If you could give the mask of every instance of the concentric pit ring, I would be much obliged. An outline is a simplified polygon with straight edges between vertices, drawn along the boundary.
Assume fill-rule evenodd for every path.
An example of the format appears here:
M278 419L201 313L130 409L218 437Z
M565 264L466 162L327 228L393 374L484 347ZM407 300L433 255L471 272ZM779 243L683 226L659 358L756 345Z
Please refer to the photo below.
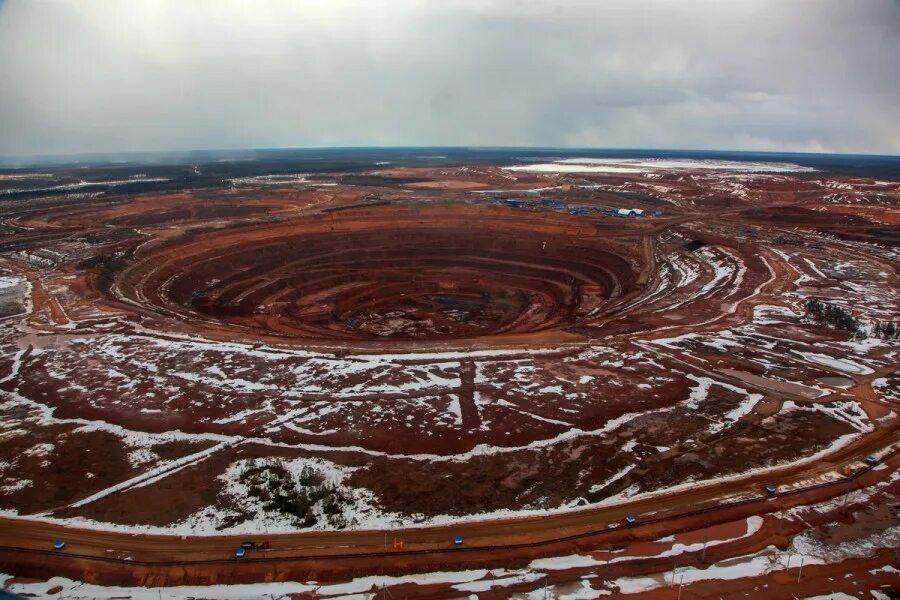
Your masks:
M140 306L189 320L271 336L318 341L458 340L533 333L570 327L635 287L633 263L620 255L600 236L579 234L570 220L555 214L529 214L482 208L474 216L464 207L418 210L378 207L310 217L288 224L274 224L242 230L218 230L194 236L154 251L122 273L117 284L121 294Z

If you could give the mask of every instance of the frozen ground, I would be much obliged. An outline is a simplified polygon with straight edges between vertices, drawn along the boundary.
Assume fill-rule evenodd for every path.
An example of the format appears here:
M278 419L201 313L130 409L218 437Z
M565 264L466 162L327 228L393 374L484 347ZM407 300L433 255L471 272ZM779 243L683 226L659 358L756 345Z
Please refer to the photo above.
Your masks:
M505 167L510 170L519 171L569 173L643 173L661 170L700 170L757 173L783 173L816 171L815 169L790 163L778 163L768 162L672 159L659 159L571 158L556 161L552 163L543 163Z

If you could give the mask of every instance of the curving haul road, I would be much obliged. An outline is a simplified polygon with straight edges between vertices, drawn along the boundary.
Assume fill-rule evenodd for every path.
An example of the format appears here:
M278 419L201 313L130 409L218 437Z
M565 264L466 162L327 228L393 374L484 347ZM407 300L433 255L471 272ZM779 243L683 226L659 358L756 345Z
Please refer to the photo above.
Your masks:
M278 574L278 580L329 579L368 573L405 573L418 569L503 565L636 539L653 540L671 534L822 501L883 481L900 467L900 451L896 450L882 460L878 468L864 466L863 458L869 453L897 440L896 430L884 428L810 465L794 465L746 477L666 492L626 503L523 518L461 522L453 525L392 530L340 531L264 535L271 549L253 551L240 561L233 554L246 535L189 537L127 533L122 531L82 529L28 519L0 518L0 568L12 568L21 575L43 576L64 574L109 585L147 584L184 585L215 581L233 583L258 581L262 572ZM856 474L836 481L779 492L776 497L767 496L764 486L775 483L783 487L830 472L845 464L855 465ZM624 520L627 513L638 516L638 525L628 528ZM56 539L64 539L67 545L61 553L51 550ZM464 537L463 546L453 546L453 535ZM770 543L787 543L783 535L777 535ZM886 490L896 493L900 487L894 482Z

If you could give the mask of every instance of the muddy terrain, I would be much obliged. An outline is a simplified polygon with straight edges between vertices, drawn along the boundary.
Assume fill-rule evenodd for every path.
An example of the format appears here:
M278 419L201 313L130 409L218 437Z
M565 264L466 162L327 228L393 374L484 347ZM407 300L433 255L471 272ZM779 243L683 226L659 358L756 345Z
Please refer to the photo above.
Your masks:
M0 567L13 592L76 595L77 580L95 585L90 597L137 595L132 586L222 586L184 592L215 597L385 595L389 597L561 597L783 598L897 591L898 409L900 179L887 166L765 161L499 156L487 152L447 158L361 152L312 158L259 157L249 162L11 170L0 174ZM269 543L238 560L234 549L249 538Z

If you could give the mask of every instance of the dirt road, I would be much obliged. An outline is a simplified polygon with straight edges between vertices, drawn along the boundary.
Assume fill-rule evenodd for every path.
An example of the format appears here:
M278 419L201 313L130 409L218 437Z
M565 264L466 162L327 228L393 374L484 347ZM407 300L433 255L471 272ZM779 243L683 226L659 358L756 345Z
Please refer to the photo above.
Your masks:
M0 567L34 576L63 573L86 580L102 570L104 584L143 584L150 575L169 585L201 583L212 577L219 582L256 582L262 570L275 568L289 577L308 577L311 572L327 572L332 578L368 572L405 572L428 569L439 563L443 569L503 564L636 539L653 540L671 534L822 501L885 480L900 467L900 451L888 456L880 469L864 468L860 460L872 449L884 447L895 431L885 430L873 434L812 465L800 465L705 486L692 486L622 504L525 518L477 521L445 526L384 531L337 531L266 535L272 549L253 552L239 562L233 553L246 536L183 537L171 535L132 534L120 531L81 529L25 519L0 518ZM767 496L763 487L773 482L783 487L835 469L846 462L858 466L857 476ZM64 539L67 547L61 552L52 551L53 540ZM639 524L629 528L624 521L626 514L636 514ZM465 538L462 547L452 544L454 534Z

